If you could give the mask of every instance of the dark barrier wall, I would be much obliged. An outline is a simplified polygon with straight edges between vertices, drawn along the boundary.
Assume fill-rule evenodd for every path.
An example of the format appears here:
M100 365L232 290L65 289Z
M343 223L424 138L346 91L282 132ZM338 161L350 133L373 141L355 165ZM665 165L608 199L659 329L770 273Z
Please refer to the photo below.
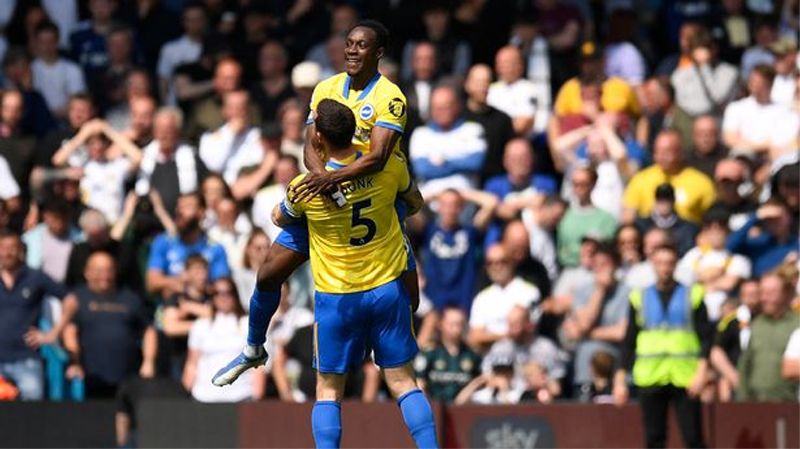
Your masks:
M487 448L502 447L526 448L547 447L570 448L605 447L634 448L642 446L644 439L640 413L638 405L631 404L621 408L610 405L557 404L548 406L540 405L497 407L473 406L451 407L447 409L448 438L445 442L446 447L467 448ZM682 447L675 418L669 424L668 447ZM711 408L706 408L704 428L707 444L713 446Z
M87 448L115 446L114 424L116 404L111 402L62 403L15 403L0 402L0 447L83 447Z
M312 404L261 403L244 404L240 409L239 447L248 448L282 448L313 447L314 443L311 433L310 417ZM342 421L343 425L342 446L361 448L413 448L415 445L406 428L399 408L392 402L369 404L357 402L345 402L342 406ZM439 441L443 441L443 407L439 404L434 404L433 409L439 432Z
M181 447L189 448L196 447L204 448L235 447L239 444L237 435L240 404L203 404L186 400L142 400L137 411L137 439L138 447L148 448ZM297 414L295 418L299 419L301 415Z
M620 408L608 405L557 404L548 406L478 406L446 407L434 405L440 442L447 447L505 448L572 447L641 447L643 443L640 412L636 404ZM182 400L147 400L141 402L137 411L139 447L313 447L310 425L311 404L290 404L275 402L211 405ZM113 447L115 403L89 402L85 403L0 403L0 447ZM800 409L797 404L723 404L705 407L705 433L709 447L748 448L800 448ZM347 403L343 407L343 447L414 447L394 402L374 404ZM673 418L668 443L668 447L683 447Z

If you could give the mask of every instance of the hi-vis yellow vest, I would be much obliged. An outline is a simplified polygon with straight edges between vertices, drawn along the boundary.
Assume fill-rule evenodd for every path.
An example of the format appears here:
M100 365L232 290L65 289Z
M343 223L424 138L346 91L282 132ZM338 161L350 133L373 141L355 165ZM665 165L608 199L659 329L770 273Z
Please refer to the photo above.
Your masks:
M678 284L669 301L666 310L654 286L641 290L635 290L630 295L630 303L636 313L637 324L640 329L636 342L636 357L633 369L634 384L641 387L671 385L684 388L688 386L696 372L701 348L701 343L693 325L693 314L703 301L704 291L701 285L696 285L690 288Z

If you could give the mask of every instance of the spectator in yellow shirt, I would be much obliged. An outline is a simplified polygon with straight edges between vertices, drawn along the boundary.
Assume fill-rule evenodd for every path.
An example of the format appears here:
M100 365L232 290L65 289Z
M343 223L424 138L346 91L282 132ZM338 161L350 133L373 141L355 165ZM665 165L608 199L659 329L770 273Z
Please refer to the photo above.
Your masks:
M645 217L650 215L655 202L655 192L658 186L664 183L669 183L674 187L676 199L675 206L678 216L699 224L704 213L713 203L716 197L714 182L699 170L684 165L682 145L679 132L672 130L664 130L657 136L654 146L654 164L636 174L630 181L625 191L623 202L623 223L628 224L634 222L637 216Z

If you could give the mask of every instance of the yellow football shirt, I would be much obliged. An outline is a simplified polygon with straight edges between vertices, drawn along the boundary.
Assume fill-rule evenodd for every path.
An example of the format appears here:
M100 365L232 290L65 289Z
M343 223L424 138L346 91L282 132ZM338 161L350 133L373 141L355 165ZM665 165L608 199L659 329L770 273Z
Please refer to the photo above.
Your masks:
M311 266L317 291L328 293L351 293L369 290L397 279L407 268L408 255L405 241L395 206L396 197L411 187L411 181L406 162L402 155L394 153L381 172L344 182L342 188L347 201L346 205L340 208L327 196L319 195L309 200L293 203L290 195L284 203L288 212L295 217L307 217ZM326 168L330 170L339 168L357 159L362 153L358 152L346 161L329 161ZM300 175L291 182L288 191L300 182L306 175Z
M399 87L378 72L362 91L351 90L351 77L343 72L322 81L315 87L310 104L310 111L307 124L313 123L314 112L322 99L331 99L339 102L349 107L355 116L356 122L356 128L352 143L360 153L366 154L370 152L370 138L372 129L376 126L392 129L402 134L405 128L407 119L406 99ZM392 151L400 153L399 138Z
M675 191L675 209L679 216L687 220L697 223L701 223L703 215L716 199L716 190L713 181L701 172L688 166L674 176L668 176L659 165L652 165L633 176L624 192L623 204L625 208L636 209L640 217L646 217L650 215L655 203L655 192L658 186L667 182L671 184Z
M634 91L625 81L619 78L612 77L603 82L600 103L603 111L625 113L632 115L638 115L641 111ZM576 78L572 78L566 82L558 92L554 106L554 111L556 115L562 117L564 116L583 113L583 101L581 97L581 88L580 81Z

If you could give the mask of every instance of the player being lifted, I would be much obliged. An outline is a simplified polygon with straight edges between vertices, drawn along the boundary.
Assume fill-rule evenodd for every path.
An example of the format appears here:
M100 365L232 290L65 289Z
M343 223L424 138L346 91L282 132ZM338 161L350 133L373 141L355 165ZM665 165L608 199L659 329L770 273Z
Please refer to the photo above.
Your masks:
M274 209L272 216L275 223L284 227L304 217L309 227L311 263L315 284L314 366L317 370L317 399L312 412L312 428L317 447L339 447L341 435L341 405L347 372L361 367L370 348L391 393L397 400L404 419L418 447L437 447L433 415L426 397L417 387L412 362L418 351L412 327L412 306L401 279L408 265L408 250L395 206L396 199L401 198L413 214L423 206L423 198L410 177L404 156L395 153L387 161L382 171L343 182L342 191L347 201L343 208L324 195L297 200L298 195L290 190L285 201ZM331 99L325 99L318 103L314 139L330 158L326 165L328 171L343 170L365 156L350 143L356 120L349 108ZM306 175L299 175L289 186L299 186Z
M333 76L318 84L313 93L306 133L305 162L311 172L295 187L298 201L321 194L327 195L343 182L381 171L392 153L400 154L399 141L406 123L406 99L397 86L378 73L378 63L383 56L388 43L388 32L382 24L374 21L362 21L347 34L345 46L345 72ZM263 346L268 325L280 302L280 288L286 278L308 259L308 228L303 220L286 226L270 248L265 261L259 269L256 287L250 300L249 331L244 351L214 376L213 383L218 386L230 384L247 369L264 364L268 356ZM355 116L356 126L351 140L355 150L363 155L358 160L333 172L327 172L321 154L325 149L316 146L314 116L318 103L327 98L333 99L349 107ZM415 311L418 304L418 293L416 263L410 254L407 271L403 276L403 281ZM397 201L398 215L401 224L405 214L403 201Z

